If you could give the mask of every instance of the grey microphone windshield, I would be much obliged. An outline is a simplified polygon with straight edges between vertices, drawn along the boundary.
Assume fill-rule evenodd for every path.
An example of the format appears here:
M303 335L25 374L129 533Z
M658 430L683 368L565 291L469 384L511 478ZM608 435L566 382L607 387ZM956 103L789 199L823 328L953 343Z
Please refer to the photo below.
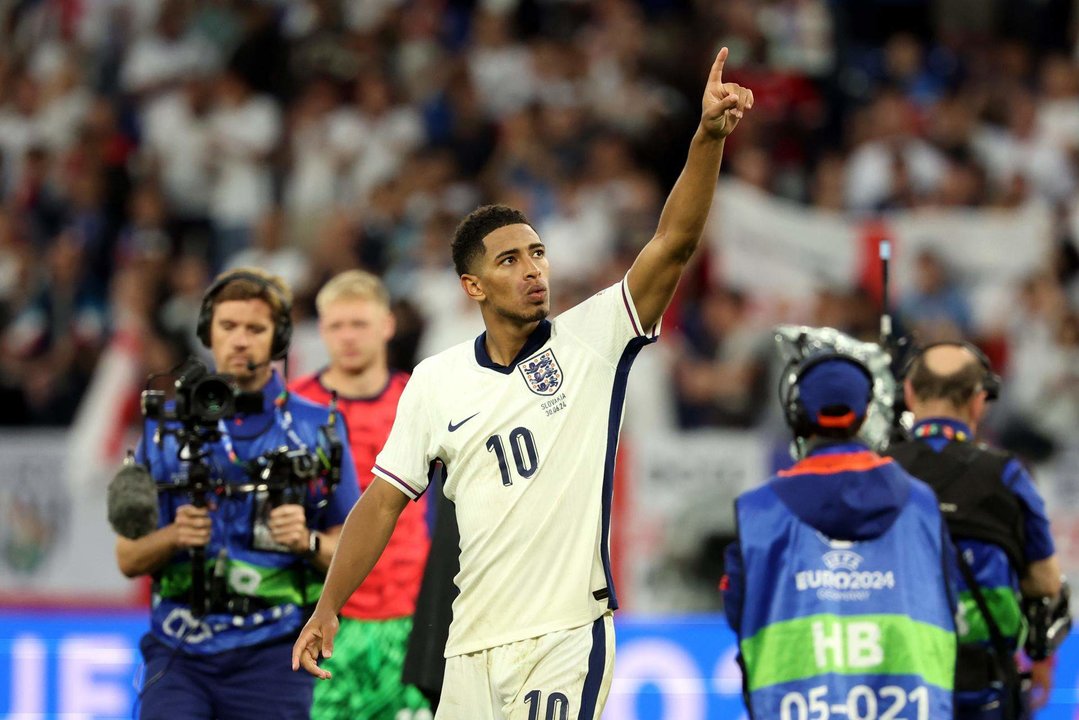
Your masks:
M108 520L114 531L125 538L138 539L156 530L159 522L159 511L156 485L153 478L145 467L129 458L108 485L107 498Z

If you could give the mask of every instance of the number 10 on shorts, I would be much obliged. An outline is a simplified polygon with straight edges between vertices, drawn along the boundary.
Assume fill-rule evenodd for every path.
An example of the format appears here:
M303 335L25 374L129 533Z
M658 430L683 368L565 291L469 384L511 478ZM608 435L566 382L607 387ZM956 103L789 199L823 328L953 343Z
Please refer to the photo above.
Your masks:
M568 720L569 708L569 701L566 695L559 692L549 693L546 702L546 714L541 716L542 694L540 690L533 690L526 694L524 701L529 707L528 720Z
M898 686L884 686L878 690L866 685L855 685L846 696L835 703L827 696L829 687L821 685L813 688L806 693L788 692L782 699L780 709L780 720L831 720L835 718L845 718L849 720L929 720L929 695L926 686L920 686L909 692Z

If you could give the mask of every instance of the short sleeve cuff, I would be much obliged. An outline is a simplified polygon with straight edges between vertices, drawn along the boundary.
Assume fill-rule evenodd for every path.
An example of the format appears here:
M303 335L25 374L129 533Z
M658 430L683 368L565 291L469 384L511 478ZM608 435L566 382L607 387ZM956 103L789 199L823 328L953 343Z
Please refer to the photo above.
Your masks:
M396 487L412 500L418 500L424 493L426 488L419 488L414 484L383 468L376 464L372 469L373 474L385 480Z
M628 288L627 279L624 277L620 284L620 290L624 306L630 320L635 336L639 338L645 338L651 341L655 341L660 335L662 320L658 322L651 328L647 330L643 328Z

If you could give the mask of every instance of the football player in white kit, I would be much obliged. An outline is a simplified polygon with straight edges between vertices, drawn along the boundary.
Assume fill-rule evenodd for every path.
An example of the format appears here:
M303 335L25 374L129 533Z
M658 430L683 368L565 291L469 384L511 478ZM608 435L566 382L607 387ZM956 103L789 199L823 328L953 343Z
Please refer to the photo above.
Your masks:
M698 246L713 197L725 139L753 103L752 91L721 80L726 48L716 58L702 99L702 116L683 170L665 203L656 232L623 280L551 320L545 247L523 214L506 206L485 206L471 213L454 232L453 257L465 293L480 304L486 333L419 363L403 393L393 429L373 468L377 477L347 518L318 606L294 646L293 665L326 680L331 674L317 666L317 657L331 655L338 611L378 559L404 506L424 493L436 459L446 468L442 491L455 503L460 532L460 569L446 654L446 674L437 716L441 720L598 720L610 687L614 649L612 610L618 607L608 559L613 470L629 367L640 348L658 338L660 320L672 297L683 269Z

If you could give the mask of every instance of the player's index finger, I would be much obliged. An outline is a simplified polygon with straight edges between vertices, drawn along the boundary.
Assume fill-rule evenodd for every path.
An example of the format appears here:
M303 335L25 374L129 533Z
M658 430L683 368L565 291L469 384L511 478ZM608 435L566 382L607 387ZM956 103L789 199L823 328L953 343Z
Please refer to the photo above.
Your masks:
M722 47L717 55L712 67L709 80L710 83L722 83L722 71L729 52L728 47Z
M304 629L293 647L292 657L294 670L301 666L308 656L312 655L312 644L316 641L308 627Z

